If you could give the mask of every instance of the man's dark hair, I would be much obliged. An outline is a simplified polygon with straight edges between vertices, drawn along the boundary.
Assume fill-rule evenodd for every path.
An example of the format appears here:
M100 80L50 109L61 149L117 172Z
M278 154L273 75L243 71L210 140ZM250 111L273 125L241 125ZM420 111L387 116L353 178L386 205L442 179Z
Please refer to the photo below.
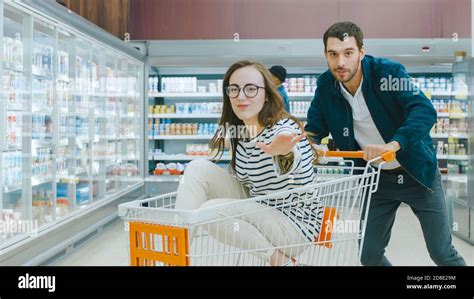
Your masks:
M363 45L363 33L359 26L351 22L339 22L334 24L328 28L324 34L323 39L325 50L327 49L327 41L329 37L337 38L342 41L344 41L344 38L354 37L358 47L360 51Z

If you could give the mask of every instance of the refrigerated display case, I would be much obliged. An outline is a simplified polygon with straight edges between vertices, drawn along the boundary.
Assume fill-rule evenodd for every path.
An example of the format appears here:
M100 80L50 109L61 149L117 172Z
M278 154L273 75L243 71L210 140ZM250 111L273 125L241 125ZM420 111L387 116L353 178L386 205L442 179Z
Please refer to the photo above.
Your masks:
M0 69L3 90L0 107L0 170L1 191L0 196L0 218L2 225L0 236L0 251L40 233L57 226L84 211L91 211L103 203L114 199L143 185L143 88L144 58L130 46L106 36L105 32L94 33L95 28L89 24L78 24L74 17L69 25L60 15L48 14L48 10L55 11L57 4L53 1L0 1L1 64ZM12 227L21 228L22 223L28 223L32 229L12 231Z
M473 100L472 91L474 80L474 67L472 59L453 64L453 83L451 100L450 105L450 116L448 148L447 158L448 160L447 188L446 192L448 199L453 205L453 211L454 233L474 245L474 167L472 167L474 159L473 146L473 141L474 123L472 119Z

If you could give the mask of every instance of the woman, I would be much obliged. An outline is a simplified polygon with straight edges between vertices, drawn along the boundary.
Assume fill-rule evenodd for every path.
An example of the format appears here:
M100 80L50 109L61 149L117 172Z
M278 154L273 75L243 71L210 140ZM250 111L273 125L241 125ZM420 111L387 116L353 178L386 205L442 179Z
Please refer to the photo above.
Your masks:
M302 131L301 122L283 110L283 103L271 78L271 74L262 64L245 60L234 63L227 71L224 78L223 111L220 121L220 126L211 142L211 149L217 150L216 157L221 157L225 147L230 147L232 159L230 163L231 173L213 163L206 160L194 160L186 168L182 182L179 187L175 207L179 209L195 209L235 202L239 200L262 195L272 195L282 191L287 191L312 183L315 177L313 166L315 151ZM296 244L301 244L313 241L321 226L322 212L318 202L312 198L312 192L298 193L286 192L281 198L226 206L218 210L222 217L240 216L232 220L233 225L216 225L208 229L211 235L232 246L248 250L267 248L253 253L273 265L289 264L305 248L281 247ZM301 202L302 198L310 199ZM223 240L222 236L230 236Z

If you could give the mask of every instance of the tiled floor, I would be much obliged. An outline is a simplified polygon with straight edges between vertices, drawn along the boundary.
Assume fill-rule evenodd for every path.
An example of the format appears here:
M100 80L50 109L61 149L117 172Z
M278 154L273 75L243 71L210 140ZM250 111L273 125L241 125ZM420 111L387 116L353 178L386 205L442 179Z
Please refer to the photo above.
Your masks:
M99 235L79 248L70 255L60 261L55 265L64 266L124 266L129 265L127 242L123 221L117 220ZM387 256L394 266L417 266L434 265L429 256L425 246L421 228L417 219L408 207L403 206L399 208L394 226L390 243L387 249ZM453 241L454 245L470 266L474 265L474 246L473 246L454 236Z
M55 265L62 266L129 266L127 242L123 221L118 219L114 223L110 225L99 235L85 243L79 248L73 251L72 254L57 262Z

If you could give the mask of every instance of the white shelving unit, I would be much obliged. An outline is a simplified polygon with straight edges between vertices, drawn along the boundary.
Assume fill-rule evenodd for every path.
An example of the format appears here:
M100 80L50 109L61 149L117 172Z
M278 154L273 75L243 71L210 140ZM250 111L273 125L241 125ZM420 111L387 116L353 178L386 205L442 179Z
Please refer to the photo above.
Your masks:
M194 114L188 114L190 113L184 114L186 113L180 114L175 114L177 113L171 114L148 114L148 118L152 119L157 118L163 118L188 119L203 119L207 118L214 119L219 119L221 115L222 114L198 114L200 113Z
M203 140L212 139L213 135L157 135L159 136L154 136L152 139L151 137L148 139L153 140Z
M213 136L209 135L156 135L149 138L149 146L155 148L161 148L163 152L149 154L149 165L152 166L156 163L161 162L165 163L172 162L185 163L202 157L194 157L184 154L184 150L175 151L171 144L179 144L183 145L187 140L190 143L197 142L208 143ZM159 104L170 105L186 102L190 103L221 101L222 97L221 93L168 93L149 93L150 103L157 104L154 100L160 98ZM166 119L172 123L197 122L217 122L220 117L220 113L178 113L148 113L148 120ZM453 99L464 99L467 95L460 93L455 93L451 91L439 90L423 91L431 99L440 99L446 101ZM470 137L468 133L456 133L451 131L450 133L431 133L435 146L437 141L466 140ZM439 68L434 68L426 67L426 69L418 68L411 75L415 77L420 76L435 77L442 73L444 77L451 77L450 69L446 68L441 71ZM304 102L304 104L292 106L292 109L300 109L314 98L314 92L288 92L290 99L295 102ZM466 155L449 155L439 154L438 159L442 168L446 169L446 165L447 161L462 161L466 159ZM466 119L468 116L466 112L452 112L439 112L437 117L452 120L461 119ZM198 77L198 85L202 82L207 83L211 74L211 68L198 75L198 71L186 70L191 74ZM175 177L167 178L155 178L151 176L151 181L158 182L174 182L178 181ZM171 68L165 68L165 73L159 75L166 77L169 71L170 76L180 76L179 71ZM307 121L307 112L292 114L303 121ZM304 71L298 74L289 74L289 77L302 77ZM215 78L222 78L224 74L216 73ZM229 158L226 157L221 161L226 162Z
M432 133L431 136L433 138L444 138L444 139L448 138L452 138L465 139L469 138L468 135L469 134L465 134L449 133Z
M182 176L180 175L161 175L157 176L150 176L146 178L145 177L145 182L164 183L176 183L180 182Z
M467 160L470 158L466 155L449 155L441 154L443 155L439 155L436 157L440 160L455 160L462 161Z
M222 98L222 94L218 93L151 93L153 92L149 93L149 97L176 99L197 99L201 100L207 99L205 100L214 99L220 99Z
M149 160L162 161L190 161L198 159L205 159L210 160L214 158L210 156L191 155L177 154L175 155L162 155L154 156L153 158L149 158ZM228 156L223 156L219 159L222 161L230 161L232 157Z

